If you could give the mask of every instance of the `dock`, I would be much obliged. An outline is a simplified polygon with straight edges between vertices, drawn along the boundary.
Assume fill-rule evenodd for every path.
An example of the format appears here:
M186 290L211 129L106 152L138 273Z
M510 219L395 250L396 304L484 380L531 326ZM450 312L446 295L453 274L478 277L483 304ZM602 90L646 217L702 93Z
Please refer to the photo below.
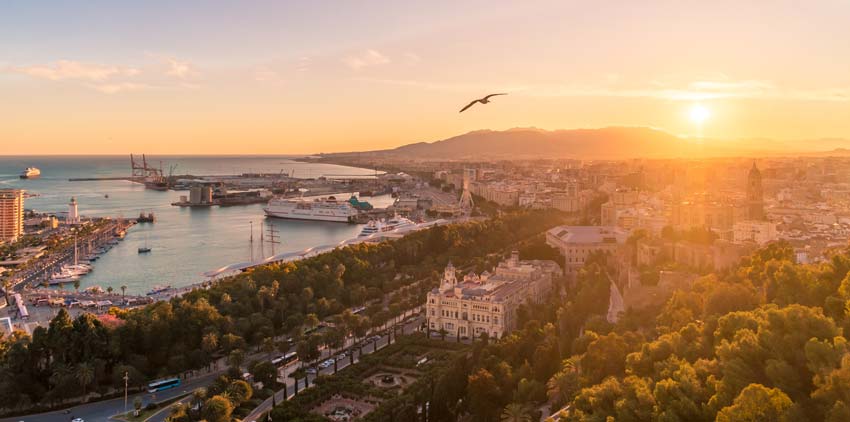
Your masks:
M143 179L135 177L89 177L87 178L70 178L67 180L72 182L83 181L105 181L124 180L134 182L143 183Z

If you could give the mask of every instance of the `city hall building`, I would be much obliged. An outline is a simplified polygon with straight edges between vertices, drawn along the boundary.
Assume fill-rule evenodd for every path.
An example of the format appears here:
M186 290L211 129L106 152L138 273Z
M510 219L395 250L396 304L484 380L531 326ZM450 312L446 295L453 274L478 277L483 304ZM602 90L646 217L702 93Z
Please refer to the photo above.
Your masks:
M450 336L469 337L477 337L486 332L491 338L500 338L516 328L516 313L518 306L527 301L539 304L552 289L553 280L563 275L561 268L553 261L531 260L519 260L519 253L514 251L509 258L494 268L492 273L487 271L480 274L468 273L461 281L457 279L455 268L449 263L444 272L440 286L428 293L426 301L426 313L428 325L432 331L445 330Z

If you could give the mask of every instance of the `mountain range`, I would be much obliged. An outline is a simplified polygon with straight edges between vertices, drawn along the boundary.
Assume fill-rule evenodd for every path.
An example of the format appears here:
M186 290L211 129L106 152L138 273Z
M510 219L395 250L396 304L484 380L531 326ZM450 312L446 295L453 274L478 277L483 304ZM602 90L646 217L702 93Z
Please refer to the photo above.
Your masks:
M703 157L801 154L806 155L849 155L850 141L843 139L824 139L808 141L780 141L765 139L701 139L676 136L665 131L647 127L606 127L595 129L545 130L534 128L516 128L502 131L478 130L438 141L412 143L392 149L357 153L404 159L430 159L437 160L460 159L514 159L553 158L615 159L630 158L676 158ZM324 156L344 156L352 153L338 153Z

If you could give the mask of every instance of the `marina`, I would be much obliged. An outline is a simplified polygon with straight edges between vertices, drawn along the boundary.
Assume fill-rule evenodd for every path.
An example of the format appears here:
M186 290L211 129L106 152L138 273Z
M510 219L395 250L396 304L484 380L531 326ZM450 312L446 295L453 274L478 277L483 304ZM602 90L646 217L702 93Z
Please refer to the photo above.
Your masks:
M101 249L102 244L79 254L77 262L91 264L94 270L79 277L80 291L92 286L117 290L126 285L127 294L147 294L157 285L171 285L174 290L205 281L204 273L232 262L255 261L277 254L329 244L356 237L362 229L362 224L343 224L332 222L266 218L263 203L220 207L175 207L170 204L179 199L180 192L146 189L144 185L126 180L128 169L126 156L106 157L0 157L0 187L19 188L36 195L27 199L25 208L55 213L62 219L67 215L68 201L72 196L76 198L80 216L122 218L134 222L141 212L146 218L153 214L153 224L143 218L126 230L122 241L110 236L116 242ZM287 157L166 157L171 162L177 162L185 171L200 174L242 174L236 168L250 169L250 173L276 174L282 172L320 177L324 174L361 174L365 177L373 176L374 170L323 164L308 164L296 162ZM37 179L19 179L21 169L34 165L44 170L44 176ZM280 235L280 244L259 241L262 232L267 232L270 225ZM390 195L379 195L368 199L377 208L384 208L395 201ZM69 179L85 177L118 178L70 183ZM150 253L138 253L140 248L149 247Z

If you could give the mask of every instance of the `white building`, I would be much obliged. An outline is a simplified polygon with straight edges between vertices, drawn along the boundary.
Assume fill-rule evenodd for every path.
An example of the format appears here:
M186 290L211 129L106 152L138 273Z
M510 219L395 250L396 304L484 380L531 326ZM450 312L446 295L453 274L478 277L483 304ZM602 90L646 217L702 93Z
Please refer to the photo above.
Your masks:
M19 237L23 235L24 228L23 223L24 199L23 190L15 189L2 189L0 192L0 243L7 242L11 243L16 241Z
M514 251L509 259L500 263L492 272L485 272L479 275L471 273L458 281L455 268L450 264L446 267L440 286L428 293L426 301L426 315L429 328L433 330L445 330L450 336L477 337L486 332L490 337L499 338L516 328L516 310L519 305L528 301L535 303L542 302L551 290L553 279L562 276L562 272L558 264L552 261L527 260L519 261L518 252Z
M612 254L616 253L619 247L624 244L627 237L627 232L617 227L603 226L559 226L549 230L546 235L547 244L559 250L565 259L566 275L572 279L584 265L586 259L594 251L608 252Z

